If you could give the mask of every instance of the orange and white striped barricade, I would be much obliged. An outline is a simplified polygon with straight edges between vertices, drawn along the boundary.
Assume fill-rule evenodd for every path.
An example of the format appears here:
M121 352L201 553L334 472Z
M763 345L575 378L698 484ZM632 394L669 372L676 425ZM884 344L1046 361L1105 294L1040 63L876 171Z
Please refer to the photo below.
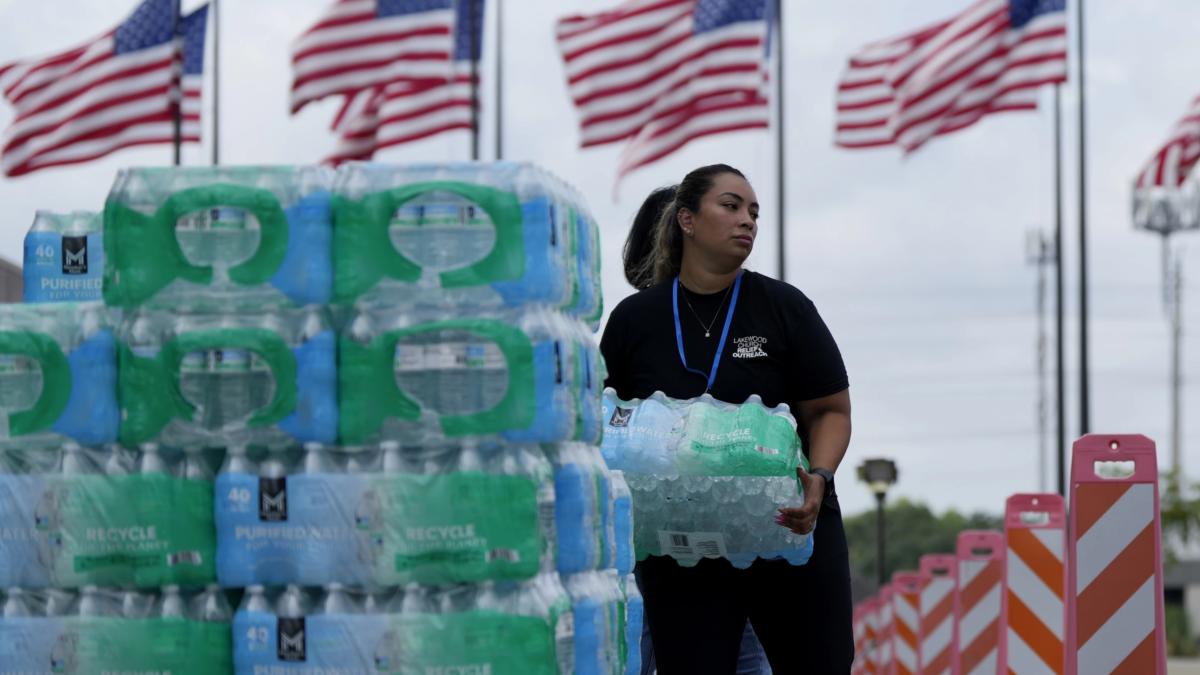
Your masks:
M878 598L871 598L863 603L865 607L864 620L865 644L865 661L863 671L865 675L881 675L878 666L879 636L880 608L880 602Z
M855 654L851 669L851 675L865 675L866 671L867 633L867 618L868 608L866 601L854 607L853 616L853 629Z
M1056 494L1018 494L1007 498L1004 524L1005 538L1004 594L1002 600L999 672L1004 675L1057 675L1064 672L1066 661L1065 638L1066 634L1067 542L1067 524L1064 498Z
M919 646L920 642L920 619L919 610L921 587L921 575L917 572L896 572L892 578L892 656L893 668L888 675L920 675L921 671Z
M1139 675L1166 675L1166 660L1161 533L1155 442L1141 435L1088 435L1074 442L1071 489L1068 619L1068 673L1084 675L1134 674ZM1122 478L1107 478L1116 467L1111 462L1132 463L1132 474Z
M958 562L956 555L935 554L922 556L919 562L921 588L919 605L920 621L920 645L919 668L924 675L958 675L956 663L955 607L957 594Z
M959 534L957 541L958 587L955 612L955 625L957 658L956 671L959 675L995 675L1004 672L998 669L1002 598L1002 577L1004 553L1004 538L1001 533L992 531L967 531Z
M879 589L878 601L877 628L876 669L878 675L894 675L894 638L895 634L894 625L894 593L893 586L889 583Z

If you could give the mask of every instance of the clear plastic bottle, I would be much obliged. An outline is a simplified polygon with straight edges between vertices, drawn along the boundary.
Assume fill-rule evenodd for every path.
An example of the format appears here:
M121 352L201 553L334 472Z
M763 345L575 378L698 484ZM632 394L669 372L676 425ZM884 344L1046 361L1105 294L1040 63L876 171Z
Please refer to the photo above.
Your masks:
M207 428L214 429L237 428L254 410L251 399L252 386L251 377L250 352L242 349L218 349L211 351L209 361L210 367L209 396L215 395L213 415ZM235 321L228 320L223 322L223 328L234 328L239 327Z
M192 600L192 607L190 615L196 621L227 624L232 622L232 612L224 591L216 584L208 584L203 591Z
M214 477L204 453L203 448L197 447L189 447L184 450L185 457L184 476L186 480L213 482Z
M114 600L106 595L97 586L84 586L81 590L78 607L78 615L86 617L118 617L122 616L121 608Z
M222 474L239 473L254 474L258 472L257 468L251 460L247 457L246 446L242 445L234 445L227 448L225 457L218 473Z
M426 366L430 374L430 387L433 400L431 407L440 415L455 415L469 412L471 393L469 387L469 375L467 367L467 335L464 331L456 329L440 330L436 335L436 340L426 345Z
M644 602L634 575L630 574L623 578L621 589L624 594L625 618L626 665L624 675L638 675L641 671L641 639L643 630L644 614Z
M309 599L301 586L289 584L276 602L276 613L279 617L292 619L304 617L311 613Z
M122 616L129 619L141 619L149 617L156 600L155 596L140 592L135 588L125 588L121 593Z
M338 473L337 466L326 447L319 443L310 443L304 443L304 449L305 453L303 467L303 473Z
M324 592L317 605L314 614L359 614L363 612L346 591L345 587L339 583L332 583L324 586Z
M108 448L107 455L104 465L104 473L110 476L122 476L131 473L136 463L136 455L115 444Z
M14 587L8 589L2 611L0 614L3 618L12 618L27 617L31 616L31 612L27 604L24 599L22 589Z
M181 594L179 585L168 585L163 588L150 615L164 618L177 619L187 619L189 615L187 604Z
M140 454L138 469L138 473L148 474L152 473L170 475L171 473L170 468L165 459L161 454L159 445L156 443L144 443L139 446Z
M613 521L616 549L615 568L622 577L632 572L635 561L635 557L633 533L633 518L632 495L629 487L624 478L623 472L616 470L610 471L613 500L614 517Z
M245 593L237 611L256 612L274 614L274 609L272 605L265 596L265 588L261 585L252 585L245 588Z
M103 473L84 448L73 442L68 442L63 444L63 451L62 474L95 475Z

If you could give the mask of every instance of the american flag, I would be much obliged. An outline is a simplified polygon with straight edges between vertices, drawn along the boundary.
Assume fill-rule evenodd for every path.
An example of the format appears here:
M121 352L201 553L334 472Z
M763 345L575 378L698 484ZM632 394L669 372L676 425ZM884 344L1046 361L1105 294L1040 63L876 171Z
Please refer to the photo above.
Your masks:
M459 0L453 16L453 51L450 60L443 63L441 76L433 77L420 71L398 78L389 84L368 88L347 96L341 110L334 120L333 128L339 135L339 142L333 153L324 161L336 165L345 161L370 159L377 150L406 143L454 129L472 130L471 99L471 59L478 60L481 53L484 1L476 0L475 35L473 56L469 0Z
M0 67L0 93L15 109L16 116L0 142L0 168L8 177L20 176L42 168L90 161L127 146L174 142L174 118L179 95L182 40L177 38L183 26L176 26L176 6L173 0L145 0L125 22L106 34L79 47L47 57L22 60ZM192 15L180 23L191 26L190 39L199 41L202 55L205 21ZM198 141L198 124L193 125L183 140Z
M1136 189L1155 188L1177 188L1183 185L1200 158L1200 97L1193 100L1186 115L1177 123L1168 140L1155 154L1139 174L1135 185Z
M566 68L569 90L580 116L582 147L626 141L619 169L620 176L669 154L695 138L726 131L768 127L766 43L768 34L768 0L631 0L612 10L588 16L571 16L558 21L557 35Z
M1038 86L1067 81L1067 17L1064 0L980 0L951 19L899 37L867 45L852 56L837 92L836 145L847 148L866 148L896 144L911 153L936 135L948 134L971 125L987 114L1003 111L1036 109Z
M182 18L183 43L181 52L182 70L181 84L182 92L181 114L182 118L182 139L186 142L199 142L201 134L201 112L203 84L203 70L205 50L205 39L209 5L205 5Z

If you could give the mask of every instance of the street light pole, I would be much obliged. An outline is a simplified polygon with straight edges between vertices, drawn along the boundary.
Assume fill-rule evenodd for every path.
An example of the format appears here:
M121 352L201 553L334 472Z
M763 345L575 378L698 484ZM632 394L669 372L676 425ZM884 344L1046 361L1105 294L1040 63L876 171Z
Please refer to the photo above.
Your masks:
M858 476L861 481L865 482L876 497L877 503L877 586L881 588L886 584L888 579L886 561L886 533L885 506L887 490L897 481L898 471L894 461L886 459L871 459L863 462L858 468Z
M887 583L886 564L886 537L885 508L886 492L879 492L875 494L877 503L877 584L880 589Z

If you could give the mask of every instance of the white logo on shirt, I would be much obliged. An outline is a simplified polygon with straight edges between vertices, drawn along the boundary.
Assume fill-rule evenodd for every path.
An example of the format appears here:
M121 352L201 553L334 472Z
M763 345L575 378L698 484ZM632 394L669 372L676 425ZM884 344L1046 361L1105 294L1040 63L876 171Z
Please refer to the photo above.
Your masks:
M737 346L736 352L731 355L735 358L756 358L768 356L763 347L767 341L766 338L754 336L739 338L734 340Z

